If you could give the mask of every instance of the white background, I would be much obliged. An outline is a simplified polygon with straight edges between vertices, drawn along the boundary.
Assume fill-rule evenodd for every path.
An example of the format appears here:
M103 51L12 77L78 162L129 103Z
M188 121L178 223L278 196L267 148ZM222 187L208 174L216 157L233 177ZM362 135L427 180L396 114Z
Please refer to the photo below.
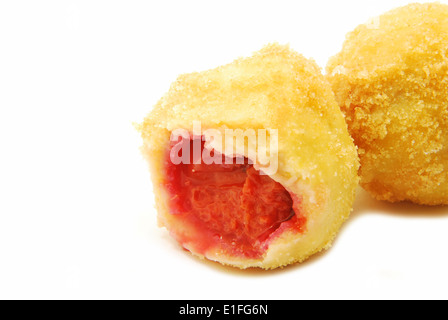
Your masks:
M302 264L271 272L254 270L240 271L197 259L181 249L164 230L157 227L149 174L138 149L141 142L131 123L141 121L180 73L205 70L250 54L271 41L287 44L324 67L329 57L340 51L346 33L370 18L409 1L189 1L0 1L0 298L87 299L377 299L448 298L448 208L428 208L405 204L393 205L377 202L360 190L351 219L345 224L331 250Z

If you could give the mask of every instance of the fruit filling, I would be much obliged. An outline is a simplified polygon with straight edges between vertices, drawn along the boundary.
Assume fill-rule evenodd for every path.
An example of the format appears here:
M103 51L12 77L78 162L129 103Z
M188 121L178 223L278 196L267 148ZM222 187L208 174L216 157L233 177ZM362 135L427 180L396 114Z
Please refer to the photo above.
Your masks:
M246 158L237 164L236 158L232 159L233 164L225 164L226 157L222 155L222 164L194 164L192 155L189 162L176 165L168 159L166 165L166 173L167 181L165 186L170 198L170 212L172 218L181 220L177 225L183 225L173 235L189 250L204 254L211 248L219 249L230 255L243 256L249 258L259 258L267 248L269 237L282 226L293 228L297 231L301 231L307 219L297 216L298 206L297 197L292 198L289 192L281 185L268 176L260 174ZM193 139L180 142L189 144L190 150L194 148ZM205 147L202 141L201 146L201 155ZM174 148L176 144L172 144L170 150ZM284 224L289 221L289 225Z

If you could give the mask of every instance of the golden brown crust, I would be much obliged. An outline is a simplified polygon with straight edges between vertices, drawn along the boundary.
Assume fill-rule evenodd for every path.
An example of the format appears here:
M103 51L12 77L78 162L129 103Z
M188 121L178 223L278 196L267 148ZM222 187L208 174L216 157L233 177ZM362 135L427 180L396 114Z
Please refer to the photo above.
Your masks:
M331 83L338 102L346 117L350 132L359 148L361 163L361 185L378 199L392 202L408 200L419 204L432 205L448 204L448 6L437 3L431 4L412 4L389 12L377 19L378 25L371 24L361 25L348 35L341 52L330 60L327 69L328 78Z
M292 51L289 47L275 44L266 47L249 58L239 59L231 64L208 71L180 76L140 126L144 144L143 150L151 165L151 171L156 197L160 223L170 229L173 223L165 200L166 194L161 186L163 182L163 157L168 146L171 131L182 128L192 131L192 121L201 121L203 131L214 127L222 132L225 128L236 129L279 129L279 171L271 178L283 184L288 191L303 197L302 208L308 219L305 233L284 232L271 243L265 255L260 259L249 260L239 257L232 257L220 252L209 252L205 254L206 258L241 268L257 267L271 269L307 259L310 255L329 247L338 230L350 213L358 180L357 173L359 165L356 149L330 87L315 63ZM245 144L236 147L246 151L256 147Z

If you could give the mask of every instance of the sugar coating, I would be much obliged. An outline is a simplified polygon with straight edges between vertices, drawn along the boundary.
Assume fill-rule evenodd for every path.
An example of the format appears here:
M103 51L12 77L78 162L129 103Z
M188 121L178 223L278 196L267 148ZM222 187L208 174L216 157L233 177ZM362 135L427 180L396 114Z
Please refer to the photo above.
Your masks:
M377 24L361 25L348 35L341 52L330 60L327 69L327 77L332 85L337 100L346 117L350 132L359 148L361 185L378 199L392 202L409 201L426 205L448 205L448 6L437 3L430 4L413 4L393 10L376 19Z
M288 47L272 43L248 58L241 58L230 64L208 71L183 75L174 82L169 91L157 104L141 125L140 130L144 141L143 152L149 162L155 192L159 223L170 231L191 232L182 226L176 225L167 205L167 195L163 188L166 151L169 147L170 132L180 127L192 131L192 121L201 121L203 131L212 128L223 131L227 128L234 129L278 129L278 148L279 170L271 178L280 183L292 194L301 199L300 212L306 214L307 220L306 231L302 233L286 231L273 239L264 255L259 259L246 259L216 251L206 252L205 258L241 268L257 267L271 269L303 261L313 254L329 247L341 225L348 217L351 211L358 181L359 160L353 140L348 133L348 129L330 86L325 79L316 63L305 58ZM250 149L258 147L247 145L238 147L251 153Z

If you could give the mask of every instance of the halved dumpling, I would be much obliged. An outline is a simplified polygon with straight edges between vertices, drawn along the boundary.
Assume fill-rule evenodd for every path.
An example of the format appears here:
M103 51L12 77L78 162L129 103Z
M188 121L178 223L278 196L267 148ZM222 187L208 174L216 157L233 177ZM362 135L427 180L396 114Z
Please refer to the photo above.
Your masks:
M316 64L284 46L274 44L266 47L249 58L237 60L231 64L209 71L181 76L172 86L167 95L162 98L140 127L144 141L143 152L150 164L156 199L159 221L182 246L196 255L241 268L257 267L271 269L302 261L318 251L329 247L340 227L350 214L358 181L357 173L359 165L356 150L333 94Z

